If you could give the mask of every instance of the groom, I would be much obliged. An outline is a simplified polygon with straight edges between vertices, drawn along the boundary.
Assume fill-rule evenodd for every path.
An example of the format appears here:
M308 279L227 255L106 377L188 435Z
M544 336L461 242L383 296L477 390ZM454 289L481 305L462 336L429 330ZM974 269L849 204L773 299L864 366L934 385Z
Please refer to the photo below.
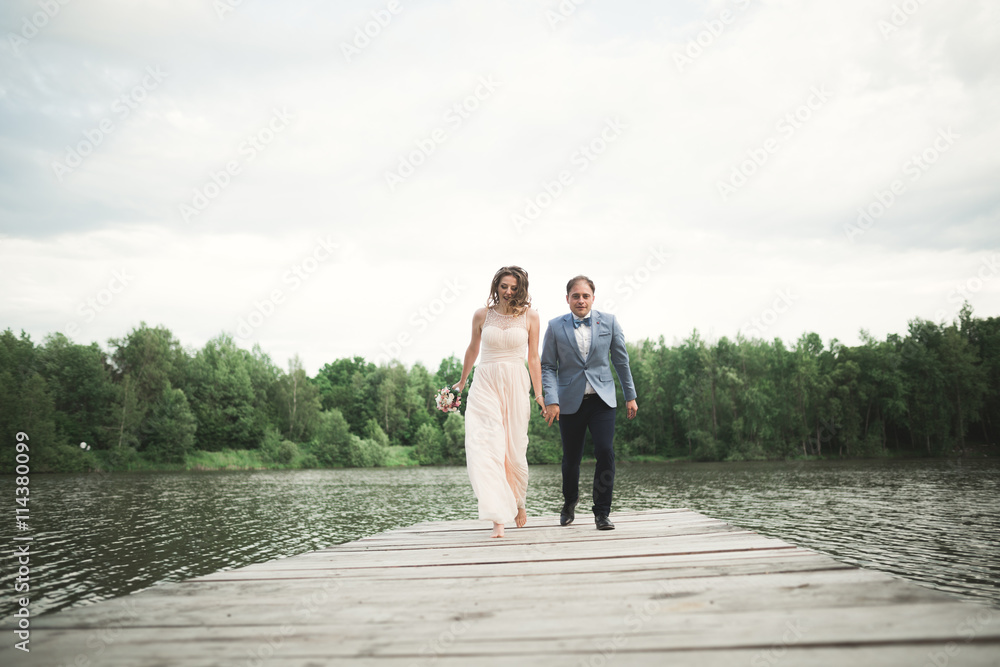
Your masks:
M579 475L586 430L590 429L596 462L593 492L593 508L597 530L613 530L614 525L609 518L615 472L613 444L616 408L616 391L610 368L612 362L624 392L628 420L634 418L637 412L636 395L623 333L614 315L593 311L595 285L587 276L578 275L567 283L567 302L572 313L550 320L545 334L541 359L546 421L550 427L554 420L559 421L563 449L562 468L564 504L560 518L561 525L568 525L574 520L579 491Z

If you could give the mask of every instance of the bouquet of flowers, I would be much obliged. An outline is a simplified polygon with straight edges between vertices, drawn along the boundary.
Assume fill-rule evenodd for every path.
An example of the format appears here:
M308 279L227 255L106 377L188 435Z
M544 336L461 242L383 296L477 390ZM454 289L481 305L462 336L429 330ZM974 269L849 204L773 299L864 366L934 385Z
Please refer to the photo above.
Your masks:
M458 411L461 401L460 393L456 393L452 387L443 387L436 396L435 402L438 409L445 413Z

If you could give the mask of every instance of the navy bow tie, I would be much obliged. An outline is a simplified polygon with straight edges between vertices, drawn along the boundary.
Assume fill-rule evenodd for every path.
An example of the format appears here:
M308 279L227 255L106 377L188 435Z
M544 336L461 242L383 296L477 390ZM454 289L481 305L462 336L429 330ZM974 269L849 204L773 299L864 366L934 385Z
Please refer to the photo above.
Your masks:
M589 316L581 320L574 318L573 323L574 329L578 329L581 324L585 325L589 327L591 326L591 317Z

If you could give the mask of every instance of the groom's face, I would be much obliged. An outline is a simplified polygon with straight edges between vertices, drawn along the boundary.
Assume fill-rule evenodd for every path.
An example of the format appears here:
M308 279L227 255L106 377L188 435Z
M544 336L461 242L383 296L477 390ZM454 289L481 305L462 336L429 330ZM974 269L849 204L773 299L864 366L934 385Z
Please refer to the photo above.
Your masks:
M577 318L584 318L590 313L594 300L594 296L589 284L585 281L578 281L572 287L566 298L572 312Z

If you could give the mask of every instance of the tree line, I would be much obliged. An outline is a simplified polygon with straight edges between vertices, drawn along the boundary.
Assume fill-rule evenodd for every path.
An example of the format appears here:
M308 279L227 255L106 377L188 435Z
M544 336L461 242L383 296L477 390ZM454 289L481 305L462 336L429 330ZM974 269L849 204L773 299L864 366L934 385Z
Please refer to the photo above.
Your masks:
M647 340L630 349L632 371L639 394L643 419L618 424L629 453L686 456L701 460L743 460L817 456L863 457L893 455L963 455L973 446L995 455L1000 432L1000 318L975 318L967 303L954 323L947 324L918 319L910 321L906 335L891 334L879 341L862 329L860 346L846 346L833 339L825 347L817 333L803 334L791 348L779 340L722 339L710 345L695 332L678 346Z
M59 332L36 344L23 330L18 337L9 328L0 335L0 435L4 454L1 470L13 470L15 434L21 430L31 437L33 471L116 470L182 464L197 452L251 451L258 461L278 467L380 466L389 463L464 464L464 419L460 413L441 414L434 406L435 391L460 379L461 363L454 355L442 361L433 373L419 362L408 368L396 360L378 366L360 357L333 360L309 378L297 356L282 370L258 346L242 350L227 333L219 335L199 350L186 350L167 328L141 324L123 337L109 340L107 346L75 344ZM862 330L862 344L849 347L807 332L791 348L779 339L724 338L708 343L695 331L680 343L646 340L627 344L640 404L639 418L628 422L619 410L615 448L620 458L687 458L706 461L774 459L807 456L945 455L984 445L995 454L1000 414L1000 318L975 318L967 305L952 324L913 319L906 334L877 340ZM557 463L561 457L558 427L547 427L535 409L528 427L530 463Z

